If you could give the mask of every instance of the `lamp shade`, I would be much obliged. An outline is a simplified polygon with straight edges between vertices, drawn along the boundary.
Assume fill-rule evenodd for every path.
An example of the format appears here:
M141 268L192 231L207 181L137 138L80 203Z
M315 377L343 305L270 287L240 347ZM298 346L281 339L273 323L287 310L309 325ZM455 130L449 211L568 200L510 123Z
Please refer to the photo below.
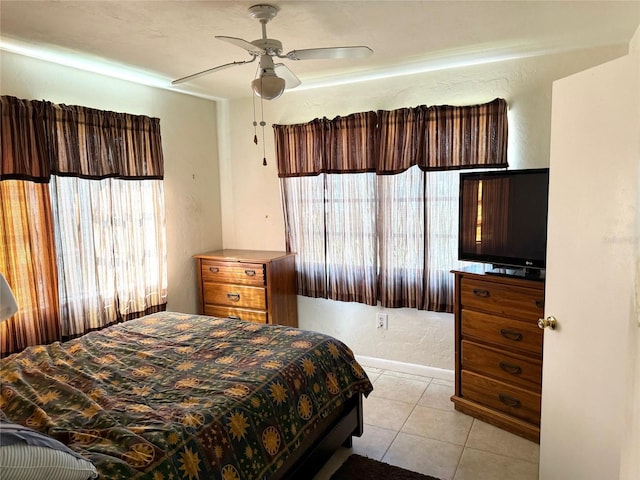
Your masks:
M283 92L285 88L285 80L277 76L273 73L263 73L260 77L253 80L251 85L254 92L259 96L267 100L272 100L279 97Z
M18 310L16 301L14 296L4 276L0 272L0 321L5 320L14 315Z

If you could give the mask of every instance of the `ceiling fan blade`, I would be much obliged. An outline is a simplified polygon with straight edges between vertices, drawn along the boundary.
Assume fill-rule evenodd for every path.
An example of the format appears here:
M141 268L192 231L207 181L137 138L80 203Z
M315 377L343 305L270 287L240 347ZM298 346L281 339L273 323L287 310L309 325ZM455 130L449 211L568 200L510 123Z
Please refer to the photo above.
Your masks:
M300 85L302 81L284 64L280 63L274 65L274 70L277 76L285 80L285 88L290 89L294 88Z
M291 60L324 59L354 59L365 58L371 55L373 52L368 46L351 46L349 47L339 47L317 48L298 50L294 50L287 53L285 57Z
M234 66L253 62L257 57L253 56L251 60L234 62L229 63L214 67L197 73L180 78L176 80L172 81L172 85L178 84L198 78L202 76Z
M258 47L253 44L252 43L240 38L224 36L215 36L215 38L227 42L244 49L248 51L251 55L259 55L267 53L263 48Z

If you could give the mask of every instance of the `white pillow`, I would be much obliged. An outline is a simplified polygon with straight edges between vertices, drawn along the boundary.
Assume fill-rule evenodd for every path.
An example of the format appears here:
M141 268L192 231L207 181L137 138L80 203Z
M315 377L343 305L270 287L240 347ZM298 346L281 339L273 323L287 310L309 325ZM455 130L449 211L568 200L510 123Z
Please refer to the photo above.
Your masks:
M0 420L0 480L86 480L98 478L98 474L94 465L87 459L74 452L59 441L26 427L6 422Z

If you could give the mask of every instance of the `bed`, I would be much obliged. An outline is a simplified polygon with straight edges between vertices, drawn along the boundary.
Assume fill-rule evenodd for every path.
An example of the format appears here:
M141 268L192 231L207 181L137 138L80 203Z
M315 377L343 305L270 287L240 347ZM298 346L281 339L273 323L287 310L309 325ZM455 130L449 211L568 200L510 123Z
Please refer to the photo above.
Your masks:
M362 434L362 399L373 387L348 347L332 337L288 327L270 326L236 320L168 312L161 312L84 335L71 341L26 349L1 360L0 418L15 425L27 427L67 446L74 453L94 464L101 479L219 479L224 480L310 478L337 446L349 443L352 436Z

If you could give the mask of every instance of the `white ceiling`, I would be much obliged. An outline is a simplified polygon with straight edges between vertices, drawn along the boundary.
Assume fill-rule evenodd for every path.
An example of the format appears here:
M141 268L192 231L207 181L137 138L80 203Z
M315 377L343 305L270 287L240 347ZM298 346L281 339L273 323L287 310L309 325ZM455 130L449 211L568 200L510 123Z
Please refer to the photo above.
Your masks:
M375 52L370 58L359 60L328 60L284 61L303 82L299 88L310 88L338 81L354 81L370 78L591 47L627 43L640 23L640 1L399 1L326 1L272 1L281 11L267 26L268 37L282 41L284 53L294 49L334 46L367 45ZM248 15L247 8L261 1L2 1L0 5L1 49L48 59L168 88L171 80L222 64L251 58L243 49L215 39L214 35L238 37L250 41L261 38L260 23ZM217 72L180 86L180 90L212 98L235 98L250 96L250 81L254 78L257 66L255 62Z

